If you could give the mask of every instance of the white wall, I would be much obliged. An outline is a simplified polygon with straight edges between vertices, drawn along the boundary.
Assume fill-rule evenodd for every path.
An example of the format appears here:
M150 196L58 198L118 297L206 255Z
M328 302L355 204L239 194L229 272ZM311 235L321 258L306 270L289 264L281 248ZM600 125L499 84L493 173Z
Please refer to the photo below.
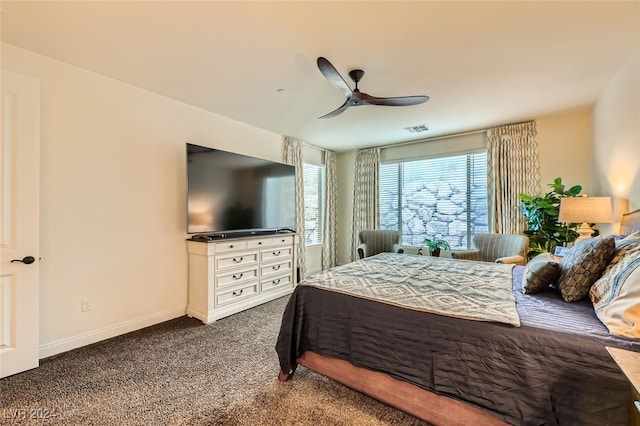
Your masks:
M590 166L592 157L590 108L584 108L541 117L536 119L541 171L541 191L546 192L549 188L545 185L551 182L559 175L568 186L579 184L583 186L585 192L590 191ZM350 248L353 188L353 170L355 162L355 150L338 154L337 161L339 180L340 184L338 190L338 263L343 264L350 262Z
M279 161L282 157L282 137L193 107L109 78L6 44L2 44L2 67L37 78L41 81L41 248L40 334L41 356L46 356L184 314L187 300L187 259L185 237L185 141ZM91 298L93 311L81 313L81 298Z
M613 198L615 207L618 199L627 199L630 211L640 208L640 49L632 53L620 70L609 83L595 105L593 113L593 179L595 188L603 195L609 195ZM609 226L601 225L602 232L616 232L616 224ZM618 221L619 217L613 219Z

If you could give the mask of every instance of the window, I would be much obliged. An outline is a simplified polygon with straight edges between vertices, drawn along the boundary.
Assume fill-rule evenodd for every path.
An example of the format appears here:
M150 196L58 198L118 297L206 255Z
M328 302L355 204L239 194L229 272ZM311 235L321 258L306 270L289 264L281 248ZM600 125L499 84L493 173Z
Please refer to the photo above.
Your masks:
M305 224L305 242L307 246L311 245L322 244L323 240L323 223L324 201L324 177L325 171L324 167L312 164L304 163L303 177L304 185Z
M486 152L470 154L397 162L382 163L380 167L380 221L381 229L400 230L402 245L421 247L425 238L438 238L447 240L453 249L467 249L472 247L472 238L475 234L488 232L487 173L487 165Z

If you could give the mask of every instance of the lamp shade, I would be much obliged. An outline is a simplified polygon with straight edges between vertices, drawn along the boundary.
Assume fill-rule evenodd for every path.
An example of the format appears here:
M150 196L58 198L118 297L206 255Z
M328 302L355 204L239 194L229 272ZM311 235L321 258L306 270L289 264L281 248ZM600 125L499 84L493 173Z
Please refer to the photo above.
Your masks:
M612 206L610 197L566 197L561 199L559 218L559 222L570 223L613 223L613 217Z

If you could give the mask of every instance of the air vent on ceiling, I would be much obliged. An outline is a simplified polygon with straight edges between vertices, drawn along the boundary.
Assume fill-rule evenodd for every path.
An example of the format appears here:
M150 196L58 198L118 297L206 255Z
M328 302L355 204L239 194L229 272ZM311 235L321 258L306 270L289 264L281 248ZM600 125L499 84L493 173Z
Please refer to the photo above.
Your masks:
M409 127L405 127L405 131L406 130L411 133L420 133L428 131L429 129L427 126L427 125L422 124L424 125L418 125Z

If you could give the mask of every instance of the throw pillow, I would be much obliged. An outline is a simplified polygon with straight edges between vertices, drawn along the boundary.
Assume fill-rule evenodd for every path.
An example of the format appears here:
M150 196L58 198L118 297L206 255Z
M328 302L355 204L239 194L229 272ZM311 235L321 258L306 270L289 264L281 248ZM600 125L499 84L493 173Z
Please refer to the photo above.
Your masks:
M626 252L623 258L612 268L608 274L602 276L591 288L589 294L597 316L608 329L611 334L634 338L640 338L640 245Z
M523 274L522 286L524 294L532 294L541 292L547 289L549 285L556 282L560 275L559 263L555 259L550 253L542 253L530 260L527 265Z
M614 255L605 269L602 275L606 275L619 261L623 259L625 255L628 251L636 249L640 244L640 231L639 231L620 239L615 239L615 248Z
M560 262L560 270L561 274L557 284L563 299L568 302L578 301L584 298L588 293L592 284L599 278L612 257L615 249L615 243L613 238L590 238L578 242Z

